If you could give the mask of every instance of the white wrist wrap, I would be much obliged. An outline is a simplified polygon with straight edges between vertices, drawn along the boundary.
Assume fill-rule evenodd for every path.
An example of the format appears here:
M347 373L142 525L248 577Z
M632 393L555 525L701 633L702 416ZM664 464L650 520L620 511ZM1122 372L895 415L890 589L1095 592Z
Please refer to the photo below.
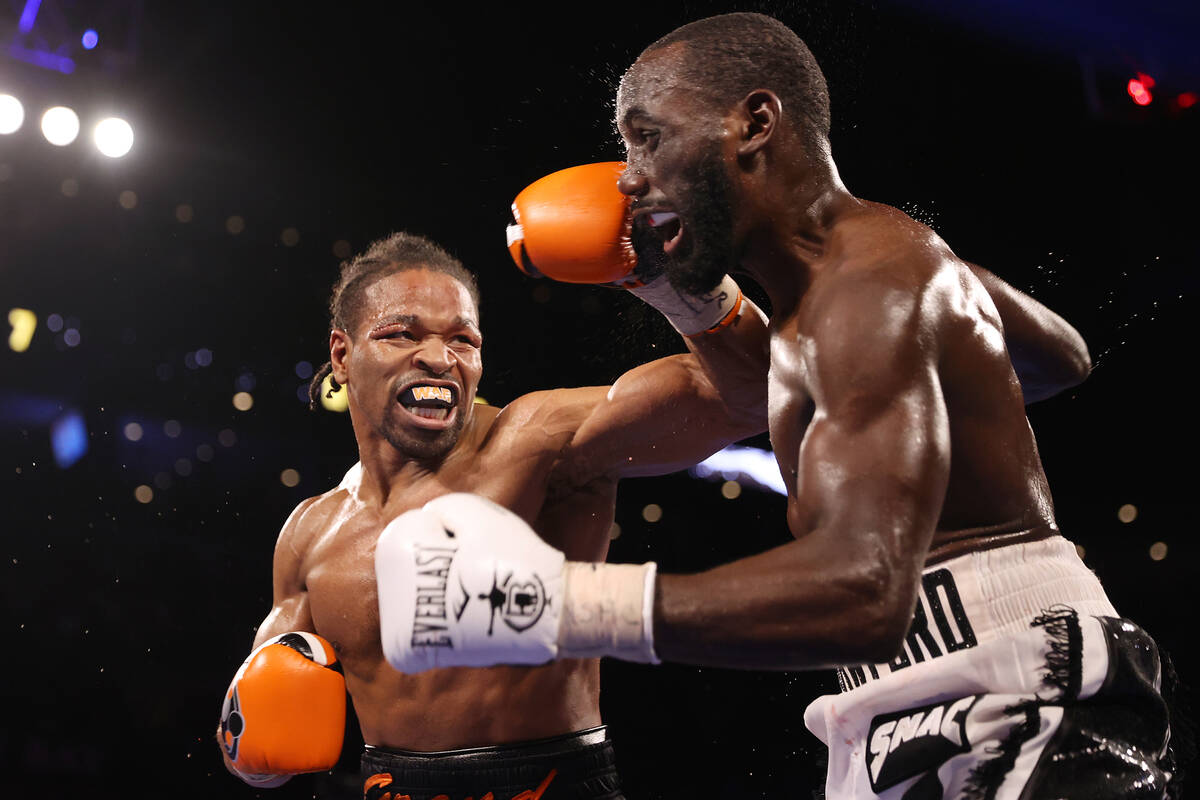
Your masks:
M670 284L666 275L662 275L646 285L629 288L631 292L661 312L679 333L685 336L691 336L722 327L734 319L741 308L741 291L734 279L727 274L718 286L711 291L699 297L681 293Z
M653 646L653 616L656 563L636 564L609 564L568 562L564 569L564 603L558 635L558 658L581 658L609 656L642 663L660 663Z

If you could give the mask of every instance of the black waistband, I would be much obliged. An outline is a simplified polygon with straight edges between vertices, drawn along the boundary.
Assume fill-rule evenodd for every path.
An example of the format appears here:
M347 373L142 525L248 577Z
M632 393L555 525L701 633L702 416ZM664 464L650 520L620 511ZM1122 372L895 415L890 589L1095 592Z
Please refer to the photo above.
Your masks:
M365 797L372 798L390 792L392 797L410 795L413 800L443 793L456 800L460 797L484 797L489 791L499 800L529 792L526 796L584 798L620 798L612 746L605 725L556 737L502 745L433 752L422 752L366 746L361 761Z
M516 759L566 754L594 745L602 744L609 740L607 727L602 725L596 727L549 738L492 746L428 752L365 746L364 755L380 762L400 766L444 767L450 769L457 769L468 762L481 764L506 762Z

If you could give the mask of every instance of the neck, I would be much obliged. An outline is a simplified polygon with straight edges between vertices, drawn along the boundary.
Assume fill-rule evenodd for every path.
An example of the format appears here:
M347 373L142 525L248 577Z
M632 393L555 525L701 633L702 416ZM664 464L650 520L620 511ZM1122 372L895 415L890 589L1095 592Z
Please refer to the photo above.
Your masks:
M366 426L355 425L362 475L357 495L359 501L374 506L385 506L393 493L410 491L417 484L435 480L447 464L454 461L469 439L474 420L473 415L467 421L450 451L438 459L422 459L405 453L394 446L375 430ZM364 435L359 434L360 429L366 431Z
M744 239L745 244L741 257L741 265L767 292L775 315L786 314L797 305L819 269L836 223L859 204L842 183L831 157L827 151L818 159L803 159L805 166L792 174L783 174L776 186L760 193L763 198L755 224Z

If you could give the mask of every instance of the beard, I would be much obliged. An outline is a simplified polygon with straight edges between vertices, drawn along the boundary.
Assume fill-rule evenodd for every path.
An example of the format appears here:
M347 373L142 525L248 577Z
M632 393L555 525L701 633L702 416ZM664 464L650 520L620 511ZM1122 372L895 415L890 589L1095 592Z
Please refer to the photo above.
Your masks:
M677 209L683 219L689 241L680 243L683 247L670 254L662 256L668 280L676 290L695 296L702 296L713 290L735 265L732 211L732 186L726 173L719 147L714 143L713 147L697 161L687 180L683 193L688 202Z
M399 387L410 382L414 376L408 375L396 381L391 394L394 403L384 415L377 429L384 439L404 457L421 462L437 462L443 459L455 446L465 425L467 415L461 405L462 398L456 394L457 401L455 419L451 426L442 430L428 430L405 424L403 416L408 414L395 399L399 394Z
M378 431L400 454L409 459L421 462L439 462L454 448L465 424L465 414L460 412L456 416L455 421L451 427L438 431L419 430L404 426L394 415L386 416ZM395 413L401 414L408 413L402 410Z

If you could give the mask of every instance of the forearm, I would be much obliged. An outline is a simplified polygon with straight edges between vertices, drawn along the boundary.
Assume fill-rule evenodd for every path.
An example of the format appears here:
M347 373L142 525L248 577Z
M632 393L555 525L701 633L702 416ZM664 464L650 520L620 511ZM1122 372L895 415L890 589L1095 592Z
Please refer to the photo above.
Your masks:
M730 412L748 420L757 420L765 430L766 423L767 379L770 364L769 341L765 315L747 298L743 298L743 304L739 317L729 325L715 332L685 338L686 345L697 361L704 375Z
M257 628L251 649L258 647L268 640L283 633L301 631L315 633L315 628L312 621L306 592L300 592L286 598L273 607Z
M814 545L815 539L804 539L695 575L659 575L657 584L654 613L654 646L661 660L720 667L768 669L808 669L889 659L895 654L912 614L919 571L888 566L877 556L831 558L830 549Z
M1004 327L1006 344L1017 376L1021 383L1027 404L1050 397L1083 381L1091 370L1091 361L1087 346L1079 332L1060 316L1026 294L1017 290L988 271L974 264L968 264L971 270L987 290L997 309Z

